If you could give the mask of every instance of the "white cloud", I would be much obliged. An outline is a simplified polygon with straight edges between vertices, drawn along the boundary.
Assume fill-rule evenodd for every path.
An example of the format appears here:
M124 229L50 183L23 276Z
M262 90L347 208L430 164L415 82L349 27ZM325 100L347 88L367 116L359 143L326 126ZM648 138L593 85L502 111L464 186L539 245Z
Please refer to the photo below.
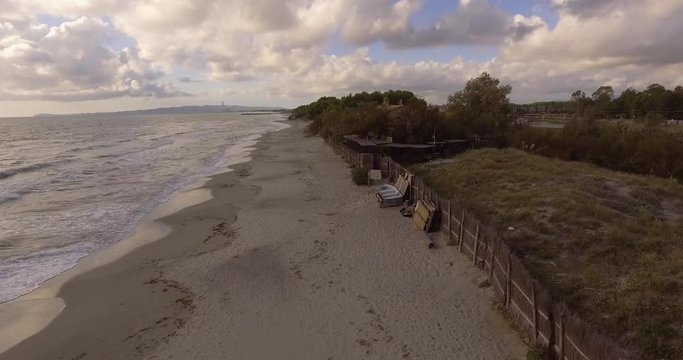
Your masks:
M297 72L308 67L322 51L323 46L333 34L335 17L325 16L338 10L338 1L317 0L311 3L301 0L280 1L268 0L239 0L231 1L203 0L192 2L163 2L152 0L129 1L128 9L114 18L117 27L137 40L144 57L164 62L168 67L178 64L207 71L209 78L226 81L241 81L254 79L274 71L283 72Z
M238 94L269 94L298 99L363 90L407 88L436 101L459 89L467 79L485 70L513 85L513 98L520 100L564 98L575 88L593 89L606 82L616 87L643 86L656 81L668 86L682 82L683 39L683 3L679 0L546 0L558 17L557 25L550 27L540 16L507 13L490 0L460 0L458 10L438 16L425 26L414 25L414 16L428 0L200 0L188 1L140 0L0 0L0 95L4 99L42 99L71 100L122 97L164 97L182 94L179 90L163 82L168 73L181 87L218 92L218 88L239 89ZM496 60L475 62L457 58L445 61L405 61L371 58L365 47L380 43L398 57L419 47L424 55L430 48L454 46L497 47ZM57 27L38 23L38 14L64 19ZM330 44L347 46L342 55L331 55ZM192 78L172 71L185 68ZM192 80L194 76L206 80L200 85Z
M429 82L420 83L421 79L448 79L436 73L438 67L447 68L452 65L426 62L409 66L376 62L353 71L353 66L364 66L357 56L339 57L326 55L326 47L337 34L349 44L366 44L379 41L396 48L419 47L452 44L487 44L500 43L508 36L523 37L532 29L542 25L540 19L509 15L481 0L462 2L459 11L436 19L432 27L425 29L414 29L410 19L422 6L422 0L387 0L369 1L347 0L206 0L169 2L157 0L102 1L83 0L76 2L34 1L33 5L45 12L64 17L86 14L96 17L107 16L113 25L107 24L106 31L83 32L75 36L76 27L63 30L73 39L91 34L89 41L80 42L80 54L89 54L87 60L79 59L76 53L49 47L45 38L36 40L31 56L49 56L62 61L43 69L53 77L34 75L30 83L49 82L61 76L68 82L61 89L48 89L52 97L70 94L77 97L85 95L77 90L63 90L68 85L82 89L90 96L105 96L154 94L165 96L167 88L154 85L164 72L178 65L202 72L207 79L229 83L242 81L257 82L273 89L272 80L285 85L280 93L298 94L311 93L311 89L359 89L363 83L379 86L392 84L399 88L414 84L421 89L426 88ZM147 86L133 77L123 80L116 78L115 56L105 45L121 33L134 38L141 52L134 53L135 59L155 59L143 70ZM36 96L39 90L23 84L14 96ZM369 82L359 77L371 71L378 71L386 75ZM348 67L341 72L328 77L327 71L343 64ZM290 85L298 83L308 88L296 90ZM58 34L69 22L51 30ZM29 53L17 63L27 63ZM61 37L56 43L69 41L68 37ZM401 81L401 77L411 77L410 82ZM41 67L32 63L31 68L37 71ZM20 2L12 1L18 12Z
M607 15L615 9L625 8L640 3L649 3L649 6L656 6L657 0L652 1L634 0L551 0L551 6L564 15L570 15L588 18Z
M310 72L298 77L280 76L276 75L263 85L270 96L309 97L321 95L344 95L352 92L397 89L409 89L424 97L430 97L435 101L443 101L447 95L456 91L464 85L468 78L479 75L482 65L457 58L448 63L432 61L424 61L413 64L402 64L395 62L384 63L372 60L368 55L367 49L361 48L354 53L346 56L323 55L322 63Z
M534 30L545 25L540 17L527 18L521 15L511 15L490 4L488 0L473 0L461 1L459 9L452 13L444 15L435 20L431 26L426 28L416 28L411 24L410 17L422 6L419 0L402 0L395 3L386 0L375 2L365 2L353 6L342 32L344 39L358 45L366 45L376 41L381 41L391 48L408 48L453 45L494 45L502 43L507 38L521 39Z
M384 0L370 1L348 0L267 0L252 1L244 0L201 0L193 2L178 2L161 4L159 0L130 0L125 10L113 17L117 28L136 39L144 57L161 61L168 67L178 64L203 70L209 79L227 82L258 81L272 78L301 78L318 71L330 61L325 50L337 33L343 41L356 46L379 41L394 48L426 47L453 44L499 44L509 37L520 39L546 24L539 18L507 14L491 5L485 0L473 0L463 3L458 11L435 20L433 25L426 29L414 29L410 19L422 6L422 0Z
M561 16L555 28L551 29L544 27L522 40L501 48L505 58L513 60L531 59L538 57L553 61L560 71L571 71L592 68L601 68L632 64L639 65L668 64L682 62L683 44L680 40L683 35L683 22L678 20L683 13L683 2L676 0L659 0L652 1L635 2L627 6L612 8L608 15L603 17L584 18L571 14Z
M389 0L380 0L378 1L363 1L349 2L342 26L342 38L347 42L358 45L366 45L375 41L382 40L390 40L396 37L409 34L413 31L410 21L410 16L421 7L421 1L417 0L400 0L396 2Z
M164 73L152 63L141 58L136 48L125 48L117 52L107 45L123 36L101 19L82 17L53 27L27 22L5 23L0 29L0 84L2 99L14 99L90 100L122 96L168 96L177 95L178 91L167 85L155 83Z
M542 27L519 41L510 40L500 49L497 72L515 86L514 93L524 100L555 98L567 98L569 92L578 89L591 91L603 84L609 84L620 90L631 86L642 88L656 81L668 87L683 83L683 76L680 71L683 65L683 23L678 20L683 13L683 3L677 0L631 1L604 1L554 0L554 5L560 8L560 17L555 28ZM592 16L599 12L601 16Z

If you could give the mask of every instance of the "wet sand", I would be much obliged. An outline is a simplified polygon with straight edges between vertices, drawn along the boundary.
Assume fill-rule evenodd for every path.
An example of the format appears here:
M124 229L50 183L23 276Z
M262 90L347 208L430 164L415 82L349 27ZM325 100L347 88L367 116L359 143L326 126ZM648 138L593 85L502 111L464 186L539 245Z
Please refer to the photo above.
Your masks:
M352 185L346 165L321 139L302 136L302 123L293 123L292 128L268 135L259 144L251 162L235 166L235 171L213 177L204 187L211 191L212 199L161 219L172 229L167 236L136 249L117 260L84 273L66 282L58 292L66 307L46 328L0 355L1 359L480 359L524 359L527 348L505 319L494 309L490 292L477 286L483 275L465 259L441 243L437 250L427 250L425 235L416 230L410 219L401 217L396 208L379 209L369 188Z

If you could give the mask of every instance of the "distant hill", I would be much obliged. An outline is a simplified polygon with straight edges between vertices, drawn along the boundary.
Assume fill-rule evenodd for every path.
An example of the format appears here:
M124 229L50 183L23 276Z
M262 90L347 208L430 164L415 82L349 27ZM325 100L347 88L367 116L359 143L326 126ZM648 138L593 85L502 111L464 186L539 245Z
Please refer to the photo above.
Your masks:
M112 112L81 113L75 114L37 114L33 117L77 116L108 115L124 116L137 115L157 115L180 114L216 113L231 112L248 112L252 113L261 112L281 112L287 110L281 107L253 106L229 105L225 106L217 105L205 105L203 106L188 106L174 107L139 110Z

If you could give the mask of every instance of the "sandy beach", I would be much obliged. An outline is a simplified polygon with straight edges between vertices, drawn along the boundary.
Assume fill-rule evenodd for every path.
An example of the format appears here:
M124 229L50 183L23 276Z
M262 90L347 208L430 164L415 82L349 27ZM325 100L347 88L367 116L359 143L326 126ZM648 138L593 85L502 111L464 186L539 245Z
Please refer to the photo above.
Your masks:
M435 359L525 359L527 349L519 335L495 307L489 290L477 286L486 276L441 241L435 250L428 249L425 234L419 232L408 218L401 217L396 208L379 209L370 188L353 185L347 165L320 138L303 136L303 123L293 122L291 128L264 136L249 162L234 166L234 171L215 176L203 187L211 192L212 198L159 220L171 228L165 237L142 246L112 262L83 273L66 282L57 292L66 307L41 331L1 354L0 359Z

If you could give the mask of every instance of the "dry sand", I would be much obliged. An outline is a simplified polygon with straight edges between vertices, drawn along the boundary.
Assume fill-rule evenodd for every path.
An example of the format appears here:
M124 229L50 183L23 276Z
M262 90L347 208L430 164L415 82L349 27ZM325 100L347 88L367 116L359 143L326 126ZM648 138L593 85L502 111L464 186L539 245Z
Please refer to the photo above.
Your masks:
M213 177L206 185L214 198L162 219L174 229L168 236L139 248L120 259L68 281L59 292L67 307L41 332L0 355L1 359L402 359L524 359L527 348L506 320L494 309L490 292L477 286L482 274L462 257L441 244L437 250L428 250L425 235L416 230L410 219L401 217L396 208L379 209L369 188L355 186L350 181L348 167L318 138L303 138L301 123L294 123L292 128L265 136L251 163L236 166L236 171Z

